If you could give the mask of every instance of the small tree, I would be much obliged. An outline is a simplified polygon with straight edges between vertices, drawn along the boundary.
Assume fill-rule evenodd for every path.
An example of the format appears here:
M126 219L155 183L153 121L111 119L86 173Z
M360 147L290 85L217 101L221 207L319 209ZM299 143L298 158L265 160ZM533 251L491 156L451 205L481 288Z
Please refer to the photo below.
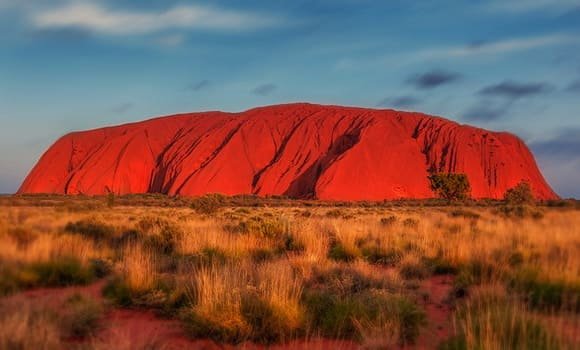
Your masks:
M504 195L504 201L508 204L512 205L531 204L535 203L535 199L530 184L526 181L521 181L514 187L507 190Z
M449 200L464 200L470 197L470 192L471 190L468 178L466 174L444 173L436 173L427 177L430 180L431 188L439 197Z

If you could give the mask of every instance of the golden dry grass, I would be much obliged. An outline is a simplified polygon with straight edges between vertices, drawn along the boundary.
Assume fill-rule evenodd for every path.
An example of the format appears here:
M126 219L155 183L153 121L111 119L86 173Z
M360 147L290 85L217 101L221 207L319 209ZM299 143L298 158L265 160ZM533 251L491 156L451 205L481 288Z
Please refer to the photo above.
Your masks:
M10 284L15 275L26 272L29 266L72 258L89 267L96 260L112 265L110 275L120 279L132 293L129 297L140 296L140 306L159 308L190 321L196 317L197 336L208 328L223 329L217 339L257 339L272 342L318 334L319 329L305 329L310 316L304 300L305 290L317 285L311 281L319 275L347 269L355 278L371 281L381 280L383 292L395 295L408 295L411 300L421 299L416 289L421 280L439 272L455 274L456 288L469 289L468 299L456 301L455 332L464 336L468 346L502 347L492 339L513 337L515 324L523 319L535 321L555 336L548 340L556 347L565 347L570 333L559 328L578 330L578 300L580 288L580 210L543 208L543 218L507 218L486 207L462 209L478 215L450 215L457 208L380 208L339 208L338 214L328 215L329 208L278 208L224 209L214 215L200 215L187 208L135 207L91 208L71 211L58 207L7 206L0 210L0 289L8 284L3 293L13 293L20 289L34 287L34 283ZM399 342L401 320L380 316L353 318L354 338L370 346L390 346ZM521 317L510 320L497 330L497 304L475 304L480 289L490 285L508 295L502 302L507 303L510 317ZM99 240L85 234L66 232L66 224L87 220L111 228L112 236ZM528 300L528 296L543 288L559 294L546 305ZM140 222L153 219L167 223L149 230L141 229ZM24 321L16 319L2 320L12 332L18 332ZM475 334L471 326L476 317L495 324L485 324ZM23 332L41 332L50 345L50 326L43 330L26 328ZM132 230L140 234L127 241L122 240ZM458 311L462 308L469 311L466 316ZM284 329L278 333L271 327Z

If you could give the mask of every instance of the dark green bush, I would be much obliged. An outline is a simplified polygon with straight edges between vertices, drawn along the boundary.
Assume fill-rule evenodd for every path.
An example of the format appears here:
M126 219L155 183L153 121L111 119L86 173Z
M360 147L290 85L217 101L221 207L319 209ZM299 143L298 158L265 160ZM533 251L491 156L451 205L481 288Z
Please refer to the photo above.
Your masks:
M385 226L391 226L395 224L398 220L398 219L396 216L392 215L390 216L381 218L380 221L381 224Z
M522 204L524 205L506 205L498 207L496 210L497 213L506 217L517 218L517 219L530 218L536 219L538 220L543 218L544 214L541 209L534 206L528 205Z
M297 326L303 326L294 324L285 318L281 313L276 311L268 302L255 293L247 292L242 299L242 314L244 318L252 328L251 335L251 339L257 342L266 344L279 343L282 341L290 339L293 335L297 334L300 330Z
M189 336L196 338L211 339L218 342L238 344L251 339L251 329L249 325L236 323L232 324L225 324L214 322L212 320L202 317L194 312L184 310L181 314L181 319L183 322L184 327Z
M352 249L349 249L340 242L334 242L331 246L328 254L328 258L336 261L351 262L355 260L358 256L358 252Z
M66 286L80 284L87 284L94 280L95 276L95 273L91 267L83 266L80 261L75 258L62 257L57 260L46 262L32 264L28 267L37 277L37 284L44 286Z
M380 245L380 240L379 242L371 240L365 240L358 243L361 254L364 259L370 263L375 264L390 266L395 266L402 260L403 254L401 251L394 248L390 248L388 249Z
M107 241L114 237L115 233L115 227L105 224L94 219L84 219L76 222L69 222L65 227L65 231L70 233L79 234L88 237L96 242L100 242Z
M471 189L468 178L466 174L442 173L436 173L428 176L432 191L436 193L440 197L447 200L464 200L469 198Z
M399 272L401 276L405 279L423 279L427 278L430 274L429 269L423 264L419 262L415 263L416 262L410 263L412 262L406 262L401 265Z
M523 204L532 205L536 202L529 182L522 181L514 187L507 190L504 195L504 200L507 204L512 205L525 205Z
M481 218L480 214L477 213L469 210L463 209L456 209L451 211L449 214L452 217L462 217L467 219L471 219L475 220Z
M325 214L326 217L331 218L340 218L345 216L345 214L342 210L338 209L330 209L332 210L328 210Z
M133 305L133 300L130 288L119 278L115 278L108 282L103 289L103 296L113 301L117 305L123 307L127 307Z
M94 335L99 331L99 322L103 314L103 307L96 301L85 297L80 294L74 294L64 302L61 323L65 335L69 337L82 338Z
M563 281L553 281L541 278L537 270L530 268L522 268L515 273L508 282L508 287L515 292L520 293L531 308L543 310L558 310L563 309L580 312L580 285L576 284L568 284Z
M141 220L136 224L136 230L141 234L137 234L138 238L140 236L143 241L144 246L155 251L165 255L173 254L175 250L177 242L182 233L177 226L169 222L169 221L158 218L147 217Z
M406 298L399 296L377 291L366 291L339 296L323 291L310 291L305 293L304 302L307 308L309 328L318 330L323 336L340 338L361 339L357 322L383 322L389 319L395 320L399 325L397 330L400 336L399 343L404 344L413 343L419 333L420 328L425 322L425 313Z
M408 218L403 221L403 226L408 228L412 228L416 229L417 228L419 224L419 220L411 218Z
M191 208L200 214L209 215L217 213L220 209L224 207L226 203L226 197L220 194L207 194L207 195L193 199L191 204Z
M480 296L475 300L470 301L468 305L461 307L457 312L457 317L461 325L459 333L439 345L438 349L452 350L483 349L490 345L500 349L557 349L561 348L561 342L539 321L528 313L524 312L505 297L493 296ZM465 334L469 333L469 339Z

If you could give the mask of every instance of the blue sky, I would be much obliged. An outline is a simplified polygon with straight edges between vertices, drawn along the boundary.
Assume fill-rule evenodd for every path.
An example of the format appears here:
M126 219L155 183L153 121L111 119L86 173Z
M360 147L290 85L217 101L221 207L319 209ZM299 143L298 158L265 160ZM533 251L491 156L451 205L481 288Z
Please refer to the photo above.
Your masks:
M12 193L45 149L59 136L70 131L145 119L154 116L183 112L209 110L240 111L256 106L297 101L420 111L495 130L507 130L519 135L530 145L547 179L560 195L580 197L580 0L456 1L291 0L199 1L145 0L0 0L0 193Z

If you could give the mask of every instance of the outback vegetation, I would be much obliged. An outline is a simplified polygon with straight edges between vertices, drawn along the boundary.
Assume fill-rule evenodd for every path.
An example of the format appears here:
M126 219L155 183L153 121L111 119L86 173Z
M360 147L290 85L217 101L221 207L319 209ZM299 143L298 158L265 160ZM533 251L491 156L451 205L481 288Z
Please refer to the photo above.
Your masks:
M535 203L527 197L528 190L523 183L507 193L505 201L450 202L445 200L367 203L331 203L245 196L231 197L211 195L196 199L157 196L87 197L29 196L0 198L0 349L111 348L180 348L195 344L266 345L283 344L306 348L408 348L414 346L444 349L572 349L580 346L580 206L574 201Z

